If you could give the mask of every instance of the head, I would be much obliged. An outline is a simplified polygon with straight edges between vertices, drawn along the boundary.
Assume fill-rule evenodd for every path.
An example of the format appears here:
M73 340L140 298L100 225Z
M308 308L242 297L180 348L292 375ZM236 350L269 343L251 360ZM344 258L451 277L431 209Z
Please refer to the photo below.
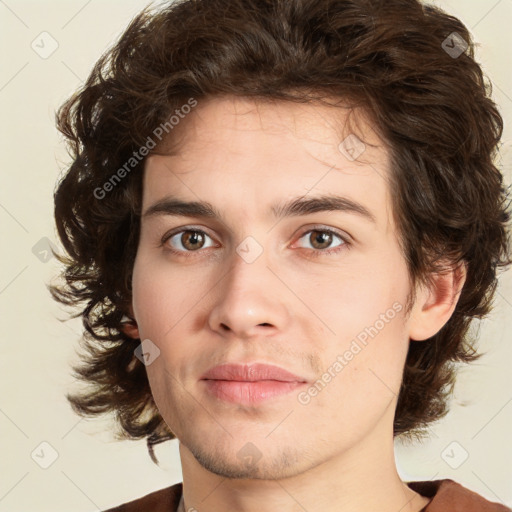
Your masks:
M289 464L304 453L285 447L302 443L308 454L318 452L317 432L323 432L323 444L342 432L347 449L387 417L394 435L412 436L445 415L454 377L453 362L470 362L478 356L469 329L472 320L489 314L500 268L510 264L506 199L502 176L493 161L503 124L474 56L471 36L460 21L414 0L370 1L216 1L176 2L156 12L146 10L134 19L117 44L99 60L86 83L58 112L58 127L70 142L73 161L55 192L55 217L64 248L65 282L51 289L55 299L78 308L84 322L87 351L76 373L90 384L88 391L67 397L77 412L86 415L114 412L124 438L147 438L149 446L176 436L187 441L207 466L217 452L202 449L198 440L215 441L220 454L236 434L236 449L257 438L262 449ZM285 366L311 383L296 398L294 413L306 426L292 438L286 426L262 442L276 418L270 408L258 413L251 407L215 409L223 430L191 396L199 391L199 378L211 365L234 360L262 360ZM345 196L371 213L311 209L307 216L272 217L272 205L329 196ZM184 202L205 202L219 215L195 219L162 215L162 200L171 198ZM201 230L197 255L172 253L188 239L178 231L193 224ZM148 338L161 354L147 366L136 357L136 348ZM455 58L443 49L443 41L456 31L469 47ZM327 372L333 381L315 393L311 386ZM336 357L349 351L354 355L340 371L335 368ZM327 238L329 254L312 255L315 247ZM242 258L244 242L254 259ZM196 437L187 428L194 422Z

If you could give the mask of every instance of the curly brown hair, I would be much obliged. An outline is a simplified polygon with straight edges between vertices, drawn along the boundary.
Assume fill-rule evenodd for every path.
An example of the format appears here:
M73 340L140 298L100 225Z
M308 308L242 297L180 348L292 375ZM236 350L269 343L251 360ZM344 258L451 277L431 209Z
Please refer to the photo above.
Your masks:
M142 179L145 158L133 158L151 135L191 98L198 100L224 95L309 103L333 96L350 102L351 106L364 108L390 149L393 211L412 284L429 281L429 276L441 270L441 260L467 264L467 277L453 315L440 331L426 342L410 341L394 422L394 435L420 436L428 424L446 415L457 362L469 362L479 358L469 326L473 318L482 318L490 312L497 284L497 268L510 265L508 193L494 160L503 129L503 121L490 96L490 86L474 56L474 42L464 23L438 9L415 0L179 0L159 9L147 8L134 18L116 44L99 59L84 85L57 110L57 127L67 140L72 162L55 191L55 216L58 232L67 255L56 255L64 266L62 283L49 287L55 299L76 309L84 325L82 364L74 368L74 376L88 384L86 391L66 396L76 413L86 417L115 412L118 438L146 439L153 460L153 445L175 437L163 420L153 400L144 365L133 354L140 342L122 332L122 319L131 305L131 278L139 238ZM133 170L121 174L120 169L131 159ZM116 175L121 178L108 188L104 185Z

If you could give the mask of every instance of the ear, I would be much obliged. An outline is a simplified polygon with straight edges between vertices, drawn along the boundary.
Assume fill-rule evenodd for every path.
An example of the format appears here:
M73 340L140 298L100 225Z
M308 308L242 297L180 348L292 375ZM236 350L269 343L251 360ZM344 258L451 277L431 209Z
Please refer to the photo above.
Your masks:
M129 311L129 316L125 314L121 320L121 331L128 336L134 339L139 339L140 336L137 323L134 317L133 307L130 304Z
M410 339L418 341L425 340L437 334L450 318L455 308L466 279L467 271L467 265L464 261L455 266L449 267L441 273L431 275L431 284L427 287L422 285L417 292L416 300L410 314L409 331L409 335Z

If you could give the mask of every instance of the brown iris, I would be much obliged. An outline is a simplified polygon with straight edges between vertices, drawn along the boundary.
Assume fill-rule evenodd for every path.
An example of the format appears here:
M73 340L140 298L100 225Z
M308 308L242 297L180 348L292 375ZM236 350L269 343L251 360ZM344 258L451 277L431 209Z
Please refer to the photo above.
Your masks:
M332 233L325 231L311 231L311 233L309 236L309 240L312 246L316 249L326 249L332 242ZM314 244L319 244L323 246L321 248Z
M204 243L204 235L197 231L185 231L181 236L181 242L183 246L187 249L192 250L196 250L201 247ZM186 245L191 243L191 246Z

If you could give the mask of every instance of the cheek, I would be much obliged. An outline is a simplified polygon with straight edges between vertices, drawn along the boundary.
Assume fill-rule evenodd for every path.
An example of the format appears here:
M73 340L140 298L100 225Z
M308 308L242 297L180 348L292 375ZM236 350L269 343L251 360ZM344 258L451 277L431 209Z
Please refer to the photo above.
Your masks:
M318 421L323 423L315 426L333 429L333 425L340 426L347 437L358 438L362 431L376 424L383 415L388 413L392 403L398 398L408 343L403 326L403 313L401 312L383 326L379 323L375 326L369 322L362 330L357 327L351 327L353 332L358 332L359 337L341 336L328 350L329 355L324 359L324 375L319 376L320 381L330 381L325 384L320 383L312 386L309 391L312 395L310 404L304 408L304 413L315 411L313 415L318 417ZM329 411L329 418L326 420L322 411ZM309 397L305 396L300 404L306 402ZM327 425L322 424L327 421Z
M134 314L137 321L141 340L149 339L157 348L160 356L151 364L146 367L152 390L165 389L165 375L171 374L181 380L188 378L193 368L189 363L183 365L183 361L201 361L203 347L194 339L204 321L203 304L207 280L204 273L194 272L194 275L170 264L167 260L152 258L144 258L144 252L135 261L132 283L133 297L132 299Z
M353 407L357 408L361 397L366 405L384 403L398 393L400 387L403 368L408 348L408 339L405 318L406 301L409 287L405 262L398 257L390 258L372 259L373 265L367 264L351 268L351 272L340 274L330 282L325 281L324 294L317 293L313 299L323 306L322 314L325 322L335 334L331 339L331 343L325 343L323 347L327 356L323 362L326 368L331 367L331 373L336 375L335 384L331 387L333 401L335 393L340 393L349 398L354 397Z
M397 261L394 265L383 259L369 258L355 265L345 268L341 267L328 274L321 274L309 279L302 281L295 276L296 292L298 296L307 298L306 303L323 322L323 327L342 343L357 336L366 329L376 324L379 331L384 327L383 320L387 322L385 331L390 332L390 324L402 322L403 318L398 319L398 313L405 308L408 289L406 269ZM316 285L311 286L312 280Z
M168 267L164 272L163 266L156 261L147 258L142 251L137 257L134 266L132 282L132 301L134 313L138 325L140 340L151 340L150 350L156 355L151 363L145 366L152 394L158 408L166 418L173 417L168 410L169 404L179 402L176 396L170 402L169 397L174 393L173 380L170 375L177 377L176 368L170 363L179 360L180 354L176 352L177 346L167 341L174 339L180 325L174 327L185 312L182 305L183 301L183 293L176 294L176 288L170 284L180 285L176 281L177 276L170 272Z
M135 318L138 324L141 339L149 338L153 339L161 327L160 325L163 320L162 315L167 298L161 294L165 289L165 283L158 279L154 272L148 272L144 266L135 264L134 273L132 283L133 296L132 300Z
M149 257L143 250L137 257L135 261L132 282L133 295L132 300L135 317L138 324L141 337L160 339L170 330L177 321L181 318L193 307L194 299L197 304L200 298L200 291L188 275L179 270L163 258Z

